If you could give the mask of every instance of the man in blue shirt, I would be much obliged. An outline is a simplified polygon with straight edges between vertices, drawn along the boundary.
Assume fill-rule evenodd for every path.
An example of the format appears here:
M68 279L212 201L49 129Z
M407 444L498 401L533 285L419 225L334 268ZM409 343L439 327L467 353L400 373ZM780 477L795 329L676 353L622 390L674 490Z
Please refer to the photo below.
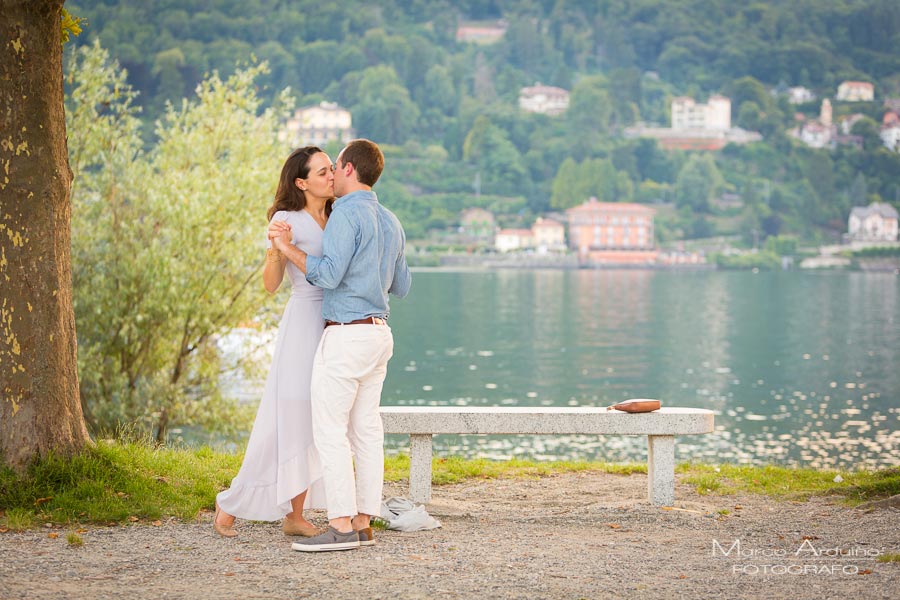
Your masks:
M322 257L309 256L289 244L283 244L290 258L305 274L309 282L323 289L323 315L326 325L314 360L311 395L314 440L322 463L329 522L329 527L323 534L293 543L293 549L307 552L351 549L374 544L369 518L380 513L384 469L383 430L379 410L381 392L394 342L388 322L389 310L388 293L402 298L409 293L411 278L404 254L406 236L397 217L381 205L372 189L384 167L384 156L376 144L368 140L352 140L337 157L334 180L336 201L324 232ZM286 224L272 223L270 233L280 235Z

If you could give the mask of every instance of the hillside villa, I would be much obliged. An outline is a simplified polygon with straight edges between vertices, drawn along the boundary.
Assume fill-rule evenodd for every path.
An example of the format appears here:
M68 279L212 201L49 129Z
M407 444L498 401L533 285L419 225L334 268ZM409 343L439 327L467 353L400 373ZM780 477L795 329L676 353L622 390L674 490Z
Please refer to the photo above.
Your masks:
M731 126L731 99L717 94L710 97L707 103L699 103L689 97L677 97L672 100L671 109L671 128L666 128L641 125L624 129L624 137L648 137L657 139L660 147L667 149L700 150L719 150L729 143L742 144L762 140L762 135Z
M352 127L352 120L351 113L335 103L324 101L317 105L298 108L286 124L283 136L286 136L292 147L311 145L321 146L332 140L342 144L356 137L356 133Z
M847 250L856 251L874 247L900 247L898 240L898 211L888 203L873 203L867 206L856 206L851 209L848 219L848 231L844 234L842 244L824 245L819 247L819 255L804 258L799 266L804 269L829 268L850 268L854 260L846 254ZM898 265L895 260L874 258L874 264L859 266L865 270L884 270L896 272ZM886 260L886 264L878 264Z
M691 97L677 97L672 100L671 109L671 129L676 130L719 130L724 131L731 128L731 103L730 99L721 95L712 95L706 104L697 103Z
M786 133L811 148L833 148L840 144L851 145L862 149L862 137L849 134L853 125L864 116L860 114L854 114L843 118L838 125L834 123L832 105L829 99L825 97L822 101L818 118L808 120L801 112L794 116L799 124Z
M566 90L561 88L536 84L535 86L521 88L519 98L519 108L527 112L545 114L553 116L563 114L568 108L570 93Z
M852 102L867 101L872 101L874 98L874 87L872 83L855 81L843 81L838 87L836 99L840 101Z
M851 242L898 242L898 211L888 203L873 203L866 207L853 207L850 213L848 221L848 237Z

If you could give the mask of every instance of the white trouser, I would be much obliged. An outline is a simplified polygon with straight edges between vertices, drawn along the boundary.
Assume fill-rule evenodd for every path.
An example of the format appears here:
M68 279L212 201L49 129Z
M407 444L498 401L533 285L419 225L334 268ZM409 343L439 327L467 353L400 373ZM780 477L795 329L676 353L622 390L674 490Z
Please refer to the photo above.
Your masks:
M325 327L315 356L311 382L311 397L313 436L323 470L328 518L352 517L360 513L371 515L380 515L384 471L383 428L379 411L381 392L387 369L387 364L393 353L393 336L388 325L350 324ZM354 479L354 456L356 468Z

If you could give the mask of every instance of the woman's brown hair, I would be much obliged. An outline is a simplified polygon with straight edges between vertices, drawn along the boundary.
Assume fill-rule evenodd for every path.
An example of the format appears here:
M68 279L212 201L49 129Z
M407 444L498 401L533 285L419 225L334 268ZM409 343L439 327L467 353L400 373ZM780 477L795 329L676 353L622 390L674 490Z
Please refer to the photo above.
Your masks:
M267 210L267 221L270 221L277 211L298 211L304 209L306 205L305 193L294 184L296 178L306 179L309 175L309 164L311 157L324 151L315 146L307 146L294 150L288 157L283 165L273 203ZM332 208L333 200L327 200L325 207L326 215L330 216Z

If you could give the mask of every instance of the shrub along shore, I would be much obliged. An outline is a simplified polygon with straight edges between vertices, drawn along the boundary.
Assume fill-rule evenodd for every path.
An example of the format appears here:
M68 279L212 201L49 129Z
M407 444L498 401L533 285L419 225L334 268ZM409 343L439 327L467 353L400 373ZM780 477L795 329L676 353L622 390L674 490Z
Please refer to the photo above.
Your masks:
M24 475L0 468L0 532L28 529L46 524L115 524L127 522L152 522L168 516L187 521L196 519L202 511L212 509L216 492L228 486L240 467L241 455L218 452L208 448L171 448L142 443L101 441L70 460L53 456L35 464ZM838 471L770 466L716 465L685 463L676 467L680 483L694 486L698 493L725 495L738 492L750 492L787 500L804 500L813 495L834 495L851 505L900 495L900 468L871 471ZM437 486L474 478L493 479L537 478L563 472L600 472L627 475L646 472L646 465L576 461L542 462L522 460L496 461L481 459L434 458L433 481ZM409 456L401 455L386 458L385 480L394 482L407 479L409 471Z

